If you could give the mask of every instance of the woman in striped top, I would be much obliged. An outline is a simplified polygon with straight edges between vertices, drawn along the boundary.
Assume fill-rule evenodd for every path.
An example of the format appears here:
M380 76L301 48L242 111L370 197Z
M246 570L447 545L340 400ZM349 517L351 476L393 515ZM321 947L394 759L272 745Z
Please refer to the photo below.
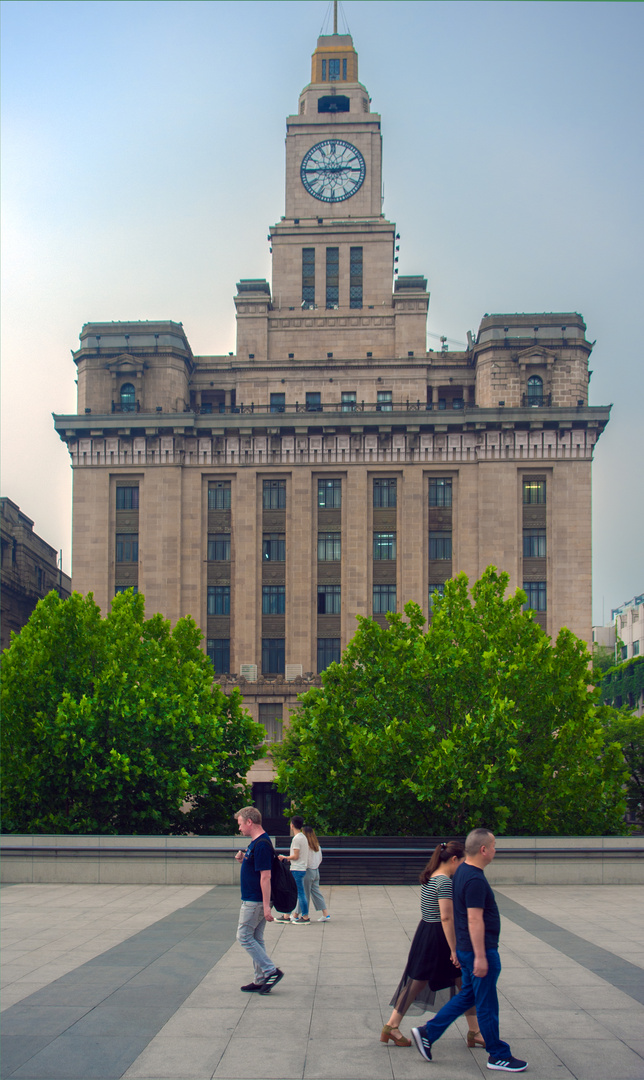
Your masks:
M391 1040L396 1046L410 1046L411 1042L400 1033L399 1024L411 1006L413 1012L437 1011L447 999L455 994L460 987L459 963L456 954L456 940L454 927L451 878L465 856L464 845L458 841L451 841L437 846L421 875L421 918L411 946L406 967L396 992L390 1003L394 1008L388 1023L382 1029L380 1041L385 1043ZM476 1012L473 1007L466 1015L468 1026L467 1046L485 1046L477 1025Z

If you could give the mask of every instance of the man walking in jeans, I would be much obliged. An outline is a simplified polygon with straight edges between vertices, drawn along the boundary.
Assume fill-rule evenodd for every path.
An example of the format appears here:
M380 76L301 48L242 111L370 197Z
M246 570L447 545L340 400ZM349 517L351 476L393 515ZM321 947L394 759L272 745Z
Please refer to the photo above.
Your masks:
M501 969L498 948L500 917L493 891L485 877L484 870L496 854L494 835L485 829L476 829L469 834L465 843L465 859L453 876L453 900L457 953L462 975L462 989L423 1027L411 1029L419 1053L427 1060L432 1060L431 1047L454 1020L475 1004L479 1024L489 1056L487 1068L496 1071L523 1072L528 1063L512 1056L509 1045L499 1038L499 1011L496 985Z
M254 965L254 982L241 987L241 991L267 994L283 977L283 973L271 960L264 947L264 928L267 921L274 921L271 911L271 871L273 852L272 843L262 827L261 813L255 807L244 807L235 814L240 833L252 839L245 851L238 851L234 857L241 863L240 878L242 900L237 935L237 939L250 955Z

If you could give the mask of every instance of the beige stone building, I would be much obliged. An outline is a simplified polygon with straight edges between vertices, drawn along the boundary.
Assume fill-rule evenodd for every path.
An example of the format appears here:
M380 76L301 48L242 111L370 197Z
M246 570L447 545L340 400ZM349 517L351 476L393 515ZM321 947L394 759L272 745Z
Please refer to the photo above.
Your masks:
M398 275L396 226L382 215L381 122L358 75L358 58L349 35L320 36L312 61L312 78L287 122L285 215L271 229L273 280L243 279L237 284L237 352L229 356L194 356L181 325L172 322L90 323L83 327L75 359L78 369L78 414L55 417L56 429L68 445L74 472L73 582L82 593L91 590L105 609L115 592L132 585L145 593L148 612L161 611L172 620L191 613L203 629L207 649L224 684L241 679L248 706L275 738L304 683L339 656L354 632L356 614L378 618L414 599L430 614L432 595L461 570L474 581L490 562L510 573L511 587L523 586L540 622L552 636L564 625L589 641L591 630L591 467L594 445L609 418L609 408L588 406L589 344L583 318L576 312L486 315L463 352L427 350L426 322L429 299L426 277ZM271 765L263 763L254 778L268 785Z

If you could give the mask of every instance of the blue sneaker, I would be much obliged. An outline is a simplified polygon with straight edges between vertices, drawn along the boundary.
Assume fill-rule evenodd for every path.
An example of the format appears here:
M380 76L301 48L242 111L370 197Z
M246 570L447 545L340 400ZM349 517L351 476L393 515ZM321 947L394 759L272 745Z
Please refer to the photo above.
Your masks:
M411 1034L418 1050L425 1060L432 1061L431 1046L431 1042L428 1038L423 1028L412 1028Z
M527 1067L527 1062L516 1058L511 1055L504 1057L494 1057L490 1056L486 1067L491 1070L514 1072L523 1072Z

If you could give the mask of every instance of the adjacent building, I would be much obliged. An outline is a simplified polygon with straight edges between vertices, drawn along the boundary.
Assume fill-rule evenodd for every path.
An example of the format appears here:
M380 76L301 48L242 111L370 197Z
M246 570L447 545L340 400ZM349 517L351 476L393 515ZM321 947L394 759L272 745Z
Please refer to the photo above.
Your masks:
M173 620L190 613L203 629L206 649L224 686L241 683L248 707L276 739L300 691L341 654L354 632L356 614L383 620L412 599L430 616L433 597L461 570L474 581L490 563L509 572L512 589L522 585L541 625L552 637L564 625L589 642L591 631L591 466L595 444L609 419L609 407L588 406L590 342L580 313L487 314L463 351L427 350L428 278L398 273L399 235L382 211L382 122L358 76L358 58L350 35L322 35L313 54L311 78L286 122L286 213L270 230L273 280L243 279L236 285L237 349L233 356L194 356L181 324L168 321L88 323L74 357L78 372L78 412L55 418L56 429L69 448L73 473L73 586L107 608L114 594L131 586L144 592L148 612L160 611ZM271 800L270 763L258 763L256 796Z
M27 622L38 601L54 588L63 599L71 595L71 578L63 573L58 562L58 552L33 531L34 522L23 513L19 506L6 497L1 497L0 502L1 589L0 614L0 648L4 651L10 644L12 631L17 633Z

